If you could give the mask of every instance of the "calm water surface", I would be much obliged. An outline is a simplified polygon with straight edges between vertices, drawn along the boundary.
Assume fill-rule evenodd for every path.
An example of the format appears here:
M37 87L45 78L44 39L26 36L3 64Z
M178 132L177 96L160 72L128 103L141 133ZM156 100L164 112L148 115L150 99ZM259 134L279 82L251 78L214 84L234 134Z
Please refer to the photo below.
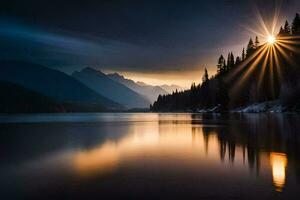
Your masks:
M32 199L36 198L45 199L88 199L92 198L113 199L117 198L122 199L300 199L300 117L296 115L270 115L264 114L230 115L163 114L140 113L136 114L57 114L0 116L0 199Z

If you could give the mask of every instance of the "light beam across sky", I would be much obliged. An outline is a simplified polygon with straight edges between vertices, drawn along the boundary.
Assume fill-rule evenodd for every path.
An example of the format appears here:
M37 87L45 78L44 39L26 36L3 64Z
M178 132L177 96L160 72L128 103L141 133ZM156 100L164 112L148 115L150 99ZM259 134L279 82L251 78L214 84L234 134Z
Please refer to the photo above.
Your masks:
M275 35L278 30L276 24L281 24L284 15L289 21L296 11L300 11L300 3L296 0L276 1L271 0L261 1L252 0L246 1L228 0L192 1L187 2L173 1L134 1L127 3L120 1L92 1L87 5L78 0L68 1L50 1L45 2L35 0L21 1L11 0L2 2L0 10L0 30L1 34L0 58L5 59L13 57L17 59L25 59L42 64L69 73L87 66L105 71L122 73L130 78L152 84L158 83L177 84L188 88L192 82L200 83L204 68L208 68L210 76L216 73L217 58L222 54L226 56L229 52L233 52L235 56L240 56L242 48L245 47L249 38L257 36L264 42L265 31L269 31L269 35ZM263 16L257 16L252 7L269 11ZM261 24L261 29L250 25ZM279 9L273 5L281 5ZM68 12L64 11L67 6Z

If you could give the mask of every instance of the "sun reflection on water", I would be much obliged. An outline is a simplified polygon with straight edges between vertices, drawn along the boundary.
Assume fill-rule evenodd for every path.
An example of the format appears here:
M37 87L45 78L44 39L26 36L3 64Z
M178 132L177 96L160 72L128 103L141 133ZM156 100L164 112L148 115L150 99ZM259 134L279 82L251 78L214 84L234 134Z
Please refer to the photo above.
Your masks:
M174 124L170 126L170 124L161 124L149 123L147 126L134 126L130 129L130 133L116 141L108 141L95 148L88 150L80 151L74 154L73 159L74 168L80 176L88 176L96 174L105 174L115 170L119 165L133 161L137 163L141 160L147 158L155 158L161 164L171 160L184 161L187 165L205 159L214 162L219 162L219 145L217 136L214 133L207 136L203 135L202 127L194 127L190 124Z
M56 183L60 188L62 182L67 181L66 184L74 183L91 185L92 190L97 189L96 193L103 193L106 188L117 188L108 192L123 191L123 182L132 191L138 187L147 188L150 184L156 188L170 186L170 192L177 189L174 184L181 186L186 184L188 193L195 194L208 192L210 194L216 191L226 195L236 189L245 195L267 197L274 193L281 195L287 195L297 191L294 167L295 160L289 151L278 153L272 151L272 149L287 149L281 135L274 131L285 129L279 128L269 129L274 122L263 123L266 116L262 118L254 115L247 115L242 117L249 123L240 123L231 118L230 122L221 120L214 122L211 116L202 117L187 115L171 116L170 115L157 116L158 120L151 116L148 120L140 120L140 116L130 117L123 116L124 121L118 121L102 123L72 124L72 129L61 129L58 135L65 134L66 130L77 131L78 127L82 127L79 134L72 134L72 146L60 151L50 153L42 158L25 163L15 172L24 174L28 180L38 180L38 185L42 184L40 180L52 180L54 188ZM276 141L270 149L268 141ZM289 180L287 176L287 165L289 161ZM43 187L49 187L49 183L45 181ZM71 137L66 137L67 146ZM55 138L55 142L59 139Z
M275 185L276 189L276 191L281 192L282 192L283 188L285 184L286 177L286 173L287 159L286 154L271 152L270 156L270 160L272 168L273 184Z
M140 166L144 170L146 162L153 167L163 170L168 170L170 165L177 166L173 169L180 171L189 170L198 173L229 173L236 172L235 176L245 176L240 173L247 173L248 168L252 173L254 169L257 175L264 174L268 171L272 172L273 183L278 193L283 190L286 180L286 174L287 158L286 154L272 152L268 153L260 152L250 144L237 144L234 138L226 139L225 135L218 134L218 127L205 126L197 124L187 123L184 120L179 123L178 121L153 122L141 123L133 123L123 136L115 140L110 139L99 145L91 149L82 150L74 153L72 157L75 173L81 177L91 177L99 175L107 175L112 174L126 166L126 168L131 167L138 169Z
M111 142L107 142L99 148L96 148L91 150L85 151L81 151L75 154L74 157L74 165L78 173L83 176L90 175L94 172L96 171L100 173L107 173L114 170L117 164L118 159L118 155L116 151L115 145Z

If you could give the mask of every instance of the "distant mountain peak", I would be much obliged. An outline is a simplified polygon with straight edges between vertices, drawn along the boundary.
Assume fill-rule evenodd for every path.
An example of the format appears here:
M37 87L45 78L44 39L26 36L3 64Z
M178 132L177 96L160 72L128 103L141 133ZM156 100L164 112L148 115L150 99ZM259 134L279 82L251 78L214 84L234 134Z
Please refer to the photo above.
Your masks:
M104 74L102 71L91 67L87 67L83 68L80 72L91 72L95 73L96 72L97 73Z
M125 79L121 77L123 77L116 73L108 75L98 70L88 67L78 72L73 72L72 77L78 80L93 90L107 98L112 100L129 108L146 108L150 105L150 101L143 96L118 81L120 79Z
M115 72L111 74L107 74L110 75L118 77L123 78L125 79L126 78L122 75L116 72Z
M177 85L173 84L169 85L165 84L164 85L160 85L160 87L167 91L168 93L172 93L174 91L178 90L179 91L183 90L183 88Z
M137 81L136 83L141 86L147 86L149 85L141 81Z
M100 70L90 67L86 67L84 68L79 71L74 71L71 76L73 76L73 77L81 73L92 74L94 74L102 77L106 77L106 74L104 73Z
M108 108L120 108L123 107L119 104L97 93L83 84L83 83L64 73L41 65L28 62L20 61L11 61L7 62L3 61L0 61L0 80L4 81L21 86L27 89L53 99L58 102L90 105L95 104ZM74 72L76 74L80 72Z
M171 94L174 91L178 90L179 91L183 90L183 88L177 85L173 84L169 85L165 84L160 86L161 85L154 85L146 84L145 82L139 81L136 82L123 76L123 75L116 72L114 73L107 74L107 75L109 78L122 84L136 92L144 96L149 100L152 102L153 102L157 99L158 95L169 94L167 93Z
M121 75L117 73L113 73L111 74L107 74L107 75L109 78L122 84L134 91L140 94L148 99L151 103L155 101L160 94L167 94L168 92L158 86L147 85L146 83L142 82L136 82Z
M130 79L125 78L123 75L116 72L108 74L107 75L107 76L112 77L119 79L130 80Z

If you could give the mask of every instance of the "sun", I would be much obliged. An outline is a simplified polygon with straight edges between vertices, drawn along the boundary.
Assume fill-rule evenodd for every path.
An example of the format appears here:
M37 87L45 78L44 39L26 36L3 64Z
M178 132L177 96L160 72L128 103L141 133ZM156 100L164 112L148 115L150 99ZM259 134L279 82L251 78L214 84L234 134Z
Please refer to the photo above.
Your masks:
M270 34L267 38L267 43L270 45L272 45L276 43L276 39L275 36L271 35Z

